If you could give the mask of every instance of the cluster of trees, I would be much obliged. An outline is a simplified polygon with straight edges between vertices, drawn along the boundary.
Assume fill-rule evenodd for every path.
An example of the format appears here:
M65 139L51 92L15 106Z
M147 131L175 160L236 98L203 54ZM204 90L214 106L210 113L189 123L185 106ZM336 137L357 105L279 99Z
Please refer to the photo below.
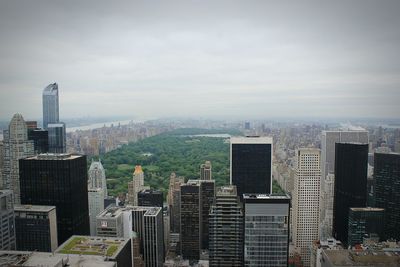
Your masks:
M174 172L179 176L183 176L187 179L198 179L200 174L200 165L209 159L212 163L213 179L215 179L217 185L223 185L229 183L229 144L224 138L192 136L202 134L214 134L227 133L236 135L241 133L237 131L193 129L179 129L174 131L147 138L121 147L102 156L101 160L106 171L107 183L110 195L116 195L127 192L127 183L132 180L132 175L135 165L142 165L145 175L145 185L164 191L165 196L168 189L170 173Z
M127 182L131 181L135 165L142 165L145 175L145 184L155 189L163 191L165 197L168 190L170 173L174 172L179 176L185 177L185 180L192 179L198 179L200 175L200 165L207 160L212 161L212 174L217 186L229 184L229 141L224 138L215 137L197 136L203 134L220 134L227 133L233 135L240 135L240 131L234 130L185 129L178 129L173 131L144 139L121 147L102 156L101 160L106 171L108 193L115 196L121 193L127 193ZM281 192L279 185L274 182L273 187L274 192Z

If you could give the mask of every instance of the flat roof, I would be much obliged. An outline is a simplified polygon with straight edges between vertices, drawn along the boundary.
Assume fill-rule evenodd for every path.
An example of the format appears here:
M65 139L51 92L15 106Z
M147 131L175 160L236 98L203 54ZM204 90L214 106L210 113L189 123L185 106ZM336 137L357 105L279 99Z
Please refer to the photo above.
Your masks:
M40 212L49 212L52 210L56 209L56 207L55 206L51 206L33 205L14 205L14 211L23 211Z
M273 138L271 137L262 137L251 136L247 137L231 137L230 139L230 143L233 144L272 144L273 142Z
M121 207L113 206L106 209L96 216L96 218L102 217L100 218L104 219L109 218L114 218L119 216L122 215L123 208Z
M64 154L46 153L42 154L41 154L30 157L25 158L25 160L70 160L75 159L81 157L83 157L83 155L75 154L64 153Z
M120 251L131 239L119 238L108 237L88 236L80 236L74 235L66 241L55 251L56 253L65 254L93 255L111 257L115 257Z
M355 211L384 211L384 208L367 207L351 207L350 210Z
M339 250L335 250L323 249L323 252L329 260L334 266L397 266L400 261L400 256L398 253L379 251L369 251L363 250L363 251Z
M290 196L286 194L249 194L245 193L247 194L243 194L243 198L246 199L290 199Z

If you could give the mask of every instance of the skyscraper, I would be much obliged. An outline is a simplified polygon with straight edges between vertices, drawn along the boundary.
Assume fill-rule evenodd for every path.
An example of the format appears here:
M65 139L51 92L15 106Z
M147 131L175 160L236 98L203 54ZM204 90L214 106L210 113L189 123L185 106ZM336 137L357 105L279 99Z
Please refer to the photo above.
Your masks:
M43 128L46 129L48 128L48 124L54 123L58 123L59 121L59 106L58 87L58 83L54 83L49 85L44 89L42 97L43 109Z
M139 192L138 193L138 206L155 207L159 207L163 208L163 192L158 190L148 189L144 189Z
M348 235L348 220L349 208L354 207L366 207L367 187L367 175L368 153L368 144L354 143L335 143L335 172L334 195L333 220L333 237L347 245Z
M296 150L296 164L294 186L292 203L293 233L293 242L296 247L300 249L301 259L303 260L304 266L310 266L310 251L309 249L314 241L319 239L319 211L320 189L321 172L320 167L320 149L304 148Z
M141 241L143 257L146 267L162 267L164 262L164 236L163 219L162 208L158 207L130 207L132 210L133 231L139 234Z
M209 256L210 266L233 267L239 267L243 266L243 212L235 186L224 186L217 189L215 203L211 206L209 222L210 226L209 239Z
M212 166L210 161L207 161L203 164L201 164L200 169L200 180L211 180L212 178Z
M0 190L3 189L3 174L4 158L4 148L3 141L0 141Z
M13 194L11 190L0 190L0 246L0 250L15 250L16 246L15 227L14 212L13 205Z
M65 154L42 154L20 160L21 198L21 204L34 205L41 205L56 206L58 234L58 241L60 245L73 234L81 234L86 235L90 234L88 203L87 173L86 156Z
M363 244L363 237L369 237L373 234L378 236L381 240L383 236L382 236L384 228L384 209L380 208L375 208L368 207L364 208L350 208L349 211L348 234L348 245L353 246L357 244Z
M34 148L33 141L28 141L27 128L25 122L21 114L15 114L10 122L8 130L3 132L4 136L4 155L3 178L3 188L8 189L13 191L14 199L15 204L20 204L20 185L19 164L18 160L25 157L34 155Z
M56 210L55 206L22 205L14 206L15 218L15 226L17 246L17 250L24 251L54 252L58 246L57 235L57 225Z
M180 187L184 182L184 181L183 177L176 177L176 173L172 173L170 177L169 189L167 199L168 204L170 212L170 228L172 233L180 233L180 206L181 194Z
M49 123L47 126L48 132L48 136L49 152L52 153L66 153L66 128L65 123L59 122L61 123Z
M271 193L272 187L272 153L273 149L272 138L268 137L232 137L230 144L230 181L232 185L236 185L238 194L241 198L244 193L252 193L267 194Z
M136 164L135 169L133 175L133 179L132 181L128 183L128 203L129 203L134 206L138 206L138 192L139 192L144 189L151 189L147 186L144 186L144 173L141 166Z
M101 162L102 161L93 161L93 159L88 172L88 187L91 188L100 188L102 189L104 194L104 198L106 198L108 194L107 195L107 191L106 178L105 171Z
M374 166L375 194L375 206L381 208L385 208L385 238L392 238L400 240L400 153L375 153Z
M36 128L34 129L29 129L28 127L28 140L32 140L34 144L34 150L35 154L48 153L49 151L49 142L48 131L43 129Z
M201 248L204 249L208 249L209 247L209 216L211 205L214 203L215 199L215 184L214 180L200 180L200 185L201 213L201 227L200 231L201 235Z
M101 188L89 188L88 191L88 201L89 209L90 229L90 235L95 237L96 233L96 218L104 209L104 196L103 189Z
M322 177L321 180L320 206L320 239L325 240L332 237L333 212L334 188L334 174L328 174L326 177Z
M368 137L368 131L323 131L321 137L321 165L322 177L326 177L327 173L334 173L335 169L334 170L335 164L335 143L356 142L369 144Z
M202 213L200 195L201 193L200 188L200 184L195 181L188 181L187 183L181 185L181 211L180 209L181 216L180 229L181 243L181 254L184 259L193 260L199 260L200 255L201 243L201 219Z
M274 267L287 266L289 254L289 238L290 198L288 195L258 194L246 194L243 196L245 216L244 214L244 266L259 267L265 267L269 266Z

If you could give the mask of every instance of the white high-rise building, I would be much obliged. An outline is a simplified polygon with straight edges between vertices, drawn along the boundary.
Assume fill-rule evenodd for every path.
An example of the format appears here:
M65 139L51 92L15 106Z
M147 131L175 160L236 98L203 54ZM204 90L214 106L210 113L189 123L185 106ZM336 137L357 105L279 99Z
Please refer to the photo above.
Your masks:
M320 240L324 240L332 237L333 217L333 209L334 187L334 175L329 173L326 177L321 179L320 207Z
M104 209L104 193L102 188L89 188L88 191L89 216L90 222L90 235L92 236L96 236L96 216L100 214Z
M133 174L133 179L132 181L128 183L128 201L130 204L134 206L138 206L138 194L141 190L146 189L150 189L148 186L144 187L144 173L141 166L139 165L135 165L135 170Z
M108 194L107 191L106 178L105 171L101 162L102 161L92 161L88 173L88 187L91 188L102 188L104 194L104 198L106 198Z
M296 248L300 249L301 257L305 266L310 266L310 247L315 240L319 240L319 212L320 190L321 171L320 168L320 150L312 148L302 148L297 150L296 151L296 164L294 185L292 206L293 214L293 241Z
M4 139L3 143L4 147L3 178L3 189L13 190L15 204L20 204L20 190L19 167L19 159L30 156L33 156L34 152L34 145L32 140L28 140L27 131L27 126L21 114L15 114L10 122L8 130L3 131Z

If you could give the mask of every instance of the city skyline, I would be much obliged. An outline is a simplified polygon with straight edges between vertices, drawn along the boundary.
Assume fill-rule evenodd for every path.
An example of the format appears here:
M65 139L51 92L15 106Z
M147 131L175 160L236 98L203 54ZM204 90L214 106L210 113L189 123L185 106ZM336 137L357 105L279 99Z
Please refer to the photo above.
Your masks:
M397 1L387 1L383 4L370 1L338 3L285 2L275 3L257 1L251 4L243 2L160 2L155 5L140 1L122 2L118 5L100 1L95 7L89 3L56 3L48 1L24 2L5 1L0 4L0 32L2 36L0 72L0 119L9 119L16 111L36 118L40 117L41 90L50 83L58 82L60 90L60 116L107 116L110 109L117 116L161 117L170 116L251 118L280 117L376 117L395 118L400 110L397 104L400 94L397 89L400 83L399 53L400 19L397 15L400 5Z

